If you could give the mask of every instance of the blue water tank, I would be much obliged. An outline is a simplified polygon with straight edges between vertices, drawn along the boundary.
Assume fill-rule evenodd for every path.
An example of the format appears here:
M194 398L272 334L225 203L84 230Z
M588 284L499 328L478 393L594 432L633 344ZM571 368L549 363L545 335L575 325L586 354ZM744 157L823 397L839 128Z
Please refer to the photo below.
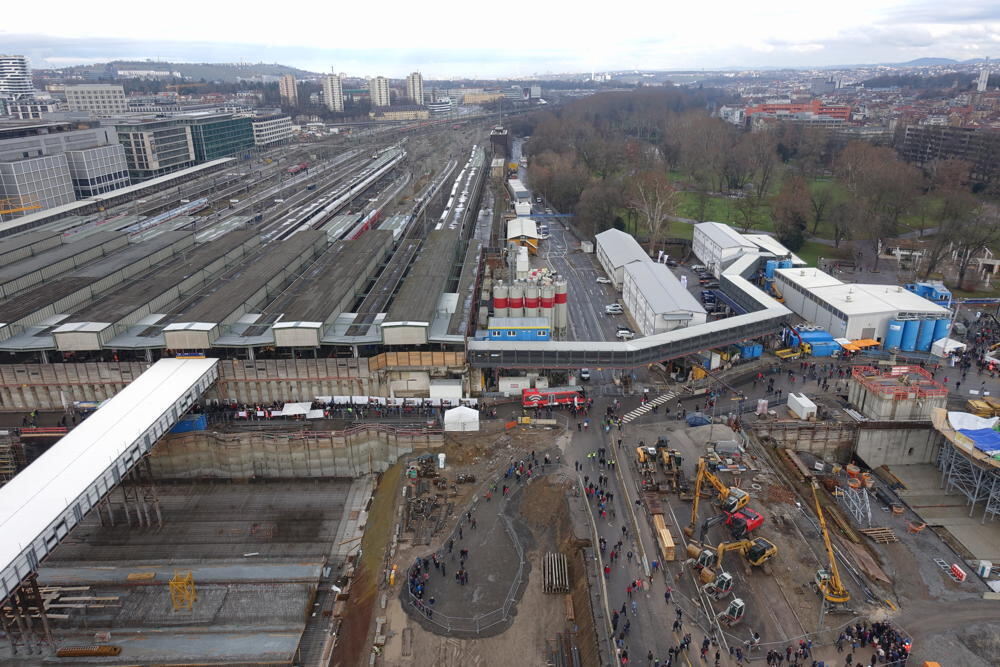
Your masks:
M949 332L951 321L947 318L942 319L938 319L935 323L933 335L933 340L936 341L947 337Z
M765 265L765 277L771 280L774 276L775 269L778 268L778 260L768 260Z
M794 267L792 259L786 259L780 261L778 268L786 269Z
M903 332L900 347L901 351L915 351L920 325L920 321L916 320L908 320L903 323Z
M916 351L929 351L934 340L933 336L935 325L935 320L926 319L928 320L920 320L916 346Z
M888 324L886 335L882 346L887 350L900 347L902 340L904 326L900 321L894 320L890 320Z

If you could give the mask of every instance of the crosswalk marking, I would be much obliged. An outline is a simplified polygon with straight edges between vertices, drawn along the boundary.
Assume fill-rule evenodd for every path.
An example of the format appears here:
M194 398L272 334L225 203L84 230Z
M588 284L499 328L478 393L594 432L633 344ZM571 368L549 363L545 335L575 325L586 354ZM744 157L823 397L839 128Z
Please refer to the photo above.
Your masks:
M623 423L628 423L650 412L653 408L664 404L676 398L681 393L678 391L674 391L661 395L648 401L643 405L625 414L622 419Z

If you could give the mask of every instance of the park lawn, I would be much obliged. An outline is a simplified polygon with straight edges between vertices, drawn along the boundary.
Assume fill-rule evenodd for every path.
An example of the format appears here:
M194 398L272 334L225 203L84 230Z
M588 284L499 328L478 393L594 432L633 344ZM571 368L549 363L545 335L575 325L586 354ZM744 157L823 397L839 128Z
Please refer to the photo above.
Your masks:
M739 228L742 218L735 205L736 200L725 197L710 197L705 212L706 220L727 223ZM695 192L680 192L676 214L681 217L697 219L699 210L698 197ZM752 229L766 231L773 231L773 223L770 212L770 208L766 203L760 205L754 213Z
M811 267L817 267L819 258L834 258L845 259L850 257L850 253L845 247L836 248L813 241L806 241L803 245L795 254L797 255Z

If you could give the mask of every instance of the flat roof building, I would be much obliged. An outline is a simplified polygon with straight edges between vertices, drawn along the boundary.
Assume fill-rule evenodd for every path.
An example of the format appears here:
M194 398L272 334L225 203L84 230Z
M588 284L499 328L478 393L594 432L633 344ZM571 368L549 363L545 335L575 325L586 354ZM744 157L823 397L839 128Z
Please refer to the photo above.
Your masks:
M653 335L692 325L703 324L707 321L707 314L704 308L664 264L648 261L634 261L624 266L624 279L622 299L626 308L638 326L643 336Z
M293 133L291 117L284 115L274 115L253 118L251 124L253 133L254 145L260 147L280 144L291 140Z
M117 84L84 84L78 85L66 86L65 90L67 105L70 111L81 111L90 113L94 115L106 117L127 112L128 108L124 87Z

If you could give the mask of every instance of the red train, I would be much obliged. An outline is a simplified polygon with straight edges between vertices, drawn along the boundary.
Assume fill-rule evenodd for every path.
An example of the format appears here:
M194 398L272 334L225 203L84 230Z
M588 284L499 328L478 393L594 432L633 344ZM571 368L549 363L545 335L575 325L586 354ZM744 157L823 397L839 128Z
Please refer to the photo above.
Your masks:
M576 405L581 403L585 400L583 395L577 387L555 387L542 389L522 389L522 407L539 407L557 405Z
M290 176L301 172L308 169L309 166L308 163L303 162L288 168L287 172Z

